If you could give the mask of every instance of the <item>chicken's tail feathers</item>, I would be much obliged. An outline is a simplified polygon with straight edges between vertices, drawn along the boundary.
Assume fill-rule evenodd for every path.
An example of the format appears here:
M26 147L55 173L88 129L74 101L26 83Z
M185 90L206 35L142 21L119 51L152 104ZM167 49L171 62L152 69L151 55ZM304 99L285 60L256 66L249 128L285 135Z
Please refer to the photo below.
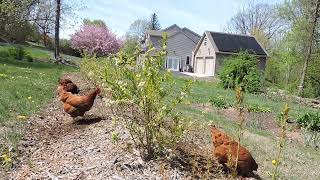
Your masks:
M73 83L70 79L66 78L59 78L58 82L60 85L64 85L68 83Z
M254 159L253 160L253 170L257 171L258 167L258 165Z

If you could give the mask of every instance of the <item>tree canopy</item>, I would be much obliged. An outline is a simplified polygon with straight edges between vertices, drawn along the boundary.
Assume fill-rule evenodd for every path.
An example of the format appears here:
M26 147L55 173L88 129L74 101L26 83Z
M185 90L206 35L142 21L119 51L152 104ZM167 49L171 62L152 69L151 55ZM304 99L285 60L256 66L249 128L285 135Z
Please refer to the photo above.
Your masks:
M78 50L81 52L91 56L97 55L98 56L105 56L114 53L118 52L122 44L120 39L106 26L102 26L94 24L84 24L80 29L76 31L76 33L71 36L71 44L73 48Z

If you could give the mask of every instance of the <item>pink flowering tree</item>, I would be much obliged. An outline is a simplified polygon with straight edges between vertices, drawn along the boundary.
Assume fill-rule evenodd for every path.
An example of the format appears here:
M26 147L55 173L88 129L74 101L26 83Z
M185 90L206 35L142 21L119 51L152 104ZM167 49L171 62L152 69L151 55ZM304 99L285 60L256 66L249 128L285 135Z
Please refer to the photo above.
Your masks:
M120 48L122 43L120 39L112 32L109 30L107 26L100 26L92 24L84 24L76 33L71 36L71 47L81 52L91 56L95 55L100 56L106 56L110 54L116 53L118 52Z

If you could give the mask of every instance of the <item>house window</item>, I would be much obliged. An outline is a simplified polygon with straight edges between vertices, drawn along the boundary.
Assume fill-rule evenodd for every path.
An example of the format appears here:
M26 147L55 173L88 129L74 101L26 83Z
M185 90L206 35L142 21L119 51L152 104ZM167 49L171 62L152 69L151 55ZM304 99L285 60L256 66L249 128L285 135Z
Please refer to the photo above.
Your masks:
M205 37L204 40L204 46L208 45L207 44L207 37Z
M189 65L190 63L190 58L191 57L187 56L186 63L186 65Z

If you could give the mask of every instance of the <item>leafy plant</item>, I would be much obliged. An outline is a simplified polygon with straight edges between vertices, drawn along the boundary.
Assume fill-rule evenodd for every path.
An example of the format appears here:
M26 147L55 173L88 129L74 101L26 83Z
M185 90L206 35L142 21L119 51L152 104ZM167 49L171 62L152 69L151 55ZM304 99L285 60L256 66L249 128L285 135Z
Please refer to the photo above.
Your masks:
M0 48L0 57L9 57L10 55L9 51L7 50L9 49Z
M267 113L271 112L271 109L267 107L261 106L257 104L253 104L247 103L249 104L246 104L248 112L260 112Z
M246 91L252 93L256 92L260 92L261 86L261 74L258 69L257 64L258 61L257 58L251 55L246 52L243 52L239 54L231 57L231 58L225 60L225 62L219 74L219 77L224 88L232 88L232 89L238 86L242 87L244 91Z
M120 139L119 133L115 132L112 132L111 135L112 143L118 143L118 142Z
M103 83L107 87L106 92L110 95L110 99L105 103L110 106L115 116L121 118L125 124L136 146L140 151L140 155L147 160L162 154L168 148L173 147L183 134L186 126L183 116L177 111L176 107L181 104L189 92L190 88L190 80L177 90L177 86L172 77L171 73L165 70L163 65L166 54L166 34L164 34L163 41L163 46L160 51L156 51L152 47L142 56L138 47L133 54L128 54L120 51L117 56L112 58L108 58L104 63L103 76ZM93 68L89 70L89 74L101 74L95 73L94 69L99 69L99 66L92 66ZM139 57L142 63L136 62ZM89 65L88 61L92 61L92 59L85 62Z
M9 56L14 58L18 60L22 60L26 55L27 53L23 47L21 46L16 46L8 49L9 55Z
M2 144L2 146L0 148L0 162L3 168L8 169L12 168L14 164L15 163L18 156L16 149L17 149L17 146L14 147L10 144Z
M307 146L312 145L313 145L316 147L320 146L319 145L320 139L320 113L316 112L308 112L299 117L297 122L303 129L303 131L305 142Z
M11 153L9 152L7 152L3 154L0 156L0 159L4 168L10 169L12 167L13 163L13 157Z
M224 97L220 96L212 96L209 101L212 105L218 108L226 108L230 106L226 101L226 99Z
M289 113L290 108L289 110L288 104L285 104L285 106L282 112L278 118L278 122L280 127L280 131L279 136L280 138L278 142L278 148L275 159L272 160L272 164L274 165L274 169L272 174L271 175L271 176L273 180L278 179L279 175L278 169L280 164L282 163L281 157L283 154L283 152L286 140L286 134L287 124Z
M310 131L315 131L320 132L320 113L316 112L308 112L299 117L297 123L302 127Z
M29 55L26 55L25 58L27 62L33 62L33 57Z

